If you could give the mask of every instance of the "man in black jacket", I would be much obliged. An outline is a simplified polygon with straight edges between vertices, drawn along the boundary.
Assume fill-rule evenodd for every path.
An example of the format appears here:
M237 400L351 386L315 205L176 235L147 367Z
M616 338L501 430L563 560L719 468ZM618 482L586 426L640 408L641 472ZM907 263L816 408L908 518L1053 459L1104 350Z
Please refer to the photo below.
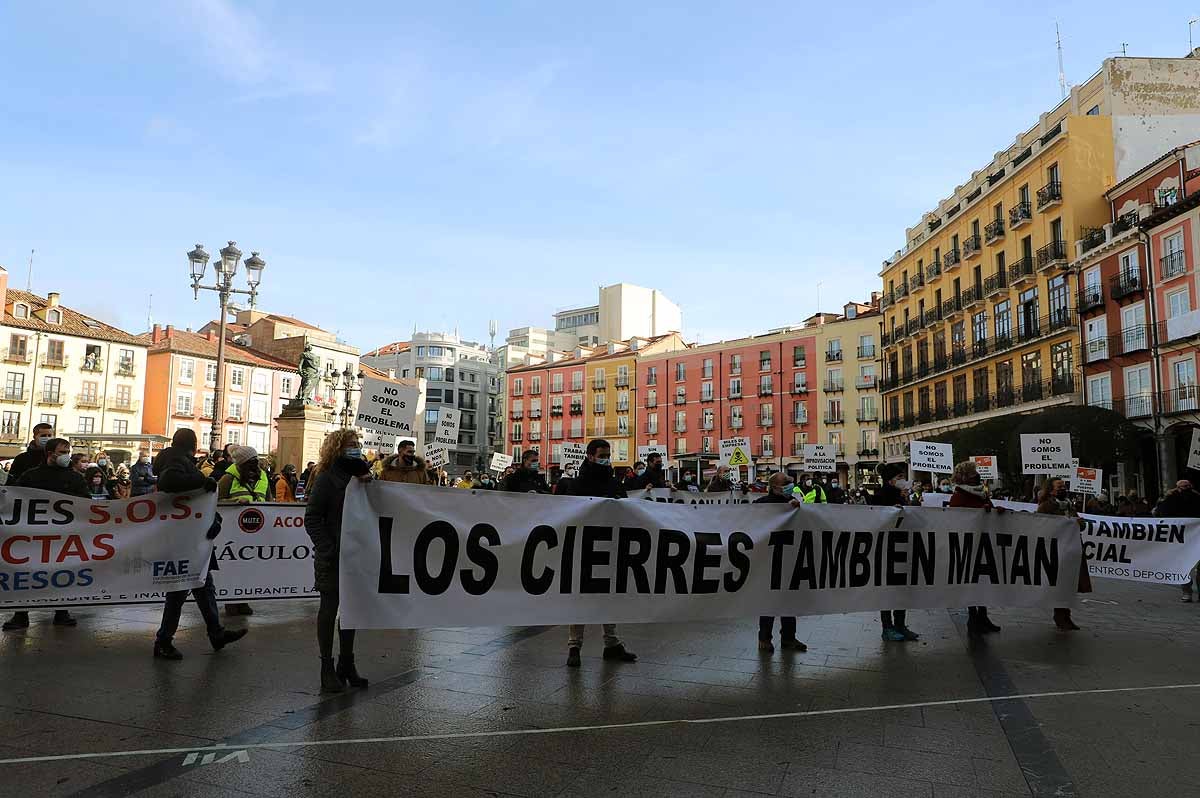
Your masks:
M780 471L772 475L768 483L768 493L760 498L756 499L754 503L778 503L796 506L801 504L793 498L793 480L786 472ZM792 616L781 616L780 621L781 645L783 649L807 651L807 646L796 638L796 618ZM759 623L758 649L765 653L774 653L773 634L774 616L760 616Z
M661 453L651 452L647 455L645 472L632 480L632 487L627 487L627 490L650 488L666 488L671 486L666 479Z
M1154 509L1154 515L1161 518L1193 518L1200 517L1200 494L1194 488L1190 480L1182 479L1176 482L1175 487L1167 492ZM1200 573L1200 567L1192 569L1189 575L1188 581L1181 585L1182 593L1181 600L1186 603L1190 603L1193 599L1193 584Z
M626 495L614 476L610 458L611 448L609 443L602 439L594 439L586 446L586 457L573 486L574 495L613 498L622 498ZM615 624L603 624L604 647L602 656L604 660L624 662L636 662L637 655L625 649L617 635ZM581 649L586 626L582 624L569 624L567 667L577 667L581 665Z
M540 453L534 449L524 451L521 460L521 466L505 479L501 489L508 492L538 493L549 494L551 491L540 472L539 465Z
M59 438L38 440L51 430L50 425L40 424L35 429L34 441L27 451L17 458L39 456L40 462L24 466L15 482L17 487L33 488L90 499L91 494L84 477L71 467L71 447L69 441ZM3 630L8 631L29 628L29 611L16 611L10 620L3 624ZM55 610L53 624L61 626L75 626L78 622L67 609ZM13 470L17 471L15 461Z
M197 438L195 432L182 427L174 433L171 445L160 452L153 463L159 491L170 493L188 492L202 489L209 492L216 491L216 480L205 476L196 465ZM204 586L190 590L206 624L209 639L214 650L219 651L225 646L242 638L248 630L228 630L221 625L210 566ZM170 660L182 660L182 655L173 645L173 637L178 628L181 613L189 590L167 592L161 625L157 633L153 649L153 657ZM220 518L218 514L209 533L209 539L213 539L220 533Z
M46 458L46 447L50 440L54 438L54 430L51 424L40 423L33 428L33 438L25 451L15 457L10 466L8 477L8 483L15 483L25 471L44 465Z

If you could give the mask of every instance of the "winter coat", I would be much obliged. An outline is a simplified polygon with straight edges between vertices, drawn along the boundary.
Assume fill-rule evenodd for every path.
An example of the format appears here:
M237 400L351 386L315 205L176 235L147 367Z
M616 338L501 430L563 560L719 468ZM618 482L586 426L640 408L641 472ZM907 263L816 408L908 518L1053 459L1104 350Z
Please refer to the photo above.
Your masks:
M633 482L632 487L626 487L627 490L643 489L648 487L655 488L667 488L665 472L661 467L653 469L647 467L642 475L633 477Z
M975 508L980 509L993 507L991 500L988 498L974 494L957 486L951 495L948 506L955 507Z
M241 503L262 502L269 500L270 489L266 472L260 468L257 480L252 484L245 484L242 480L239 467L235 464L229 467L219 481L218 486L218 499Z
M1068 502L1061 502L1051 497L1039 503L1036 512L1042 514L1048 514L1076 518L1077 514ZM1090 593L1094 591L1090 578L1086 557L1081 557L1077 588L1077 593Z
M791 496L784 494L767 493L754 501L755 504L760 503L789 503L793 500Z
M612 467L601 465L589 460L585 460L579 469L578 475L573 479L571 487L571 495L580 496L619 498L625 498L625 492L621 487L619 481L615 478Z
M158 453L153 464L153 470L158 479L159 490L170 493L179 493L202 489L215 490L216 482L202 473L189 453L173 446L169 446Z
M25 451L17 455L10 465L8 476L8 482L14 485L25 471L44 465L46 460L45 449L37 448L31 442Z
M840 487L831 487L824 489L828 503L835 504L842 504L846 503L846 493L844 489Z
M64 468L57 465L41 465L25 471L16 482L17 487L34 488L88 499L93 498L88 484L83 476L70 467Z
M154 475L152 463L143 463L139 460L130 468L131 494L137 496L148 494L155 490L157 480Z
M519 468L505 479L501 489L508 492L519 492L526 493L531 492L547 494L551 492L542 475L525 468Z
M731 480L726 477L719 477L713 476L704 492L727 492L732 490L733 486Z
M875 488L874 492L870 493L868 497L868 504L875 506L891 506L904 505L904 501L903 494L900 489L889 483L883 483Z
M394 482L426 485L431 484L426 463L422 458L416 457L412 466L405 465L397 453L389 456L382 461L382 468L379 475L379 480Z
M308 487L305 520L306 531L313 542L315 585L317 591L337 593L339 588L338 573L343 507L346 488L353 477L338 460L326 470L318 473L313 483Z
M1200 493L1193 489L1182 491L1176 488L1167 492L1154 511L1156 516L1164 518L1200 518Z
M284 502L291 503L296 502L295 490L296 488L296 483L294 479L290 479L285 475L280 475L275 484L274 499L277 502Z

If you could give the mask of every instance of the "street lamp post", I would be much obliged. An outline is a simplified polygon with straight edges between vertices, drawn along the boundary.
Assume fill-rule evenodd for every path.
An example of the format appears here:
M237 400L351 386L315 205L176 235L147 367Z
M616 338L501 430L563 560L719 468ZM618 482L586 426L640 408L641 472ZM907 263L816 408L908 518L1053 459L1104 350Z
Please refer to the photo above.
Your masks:
M219 446L224 412L224 359L227 316L230 298L234 294L248 295L251 308L255 306L258 288L266 263L257 252L252 252L251 257L245 260L248 290L233 288L233 282L242 254L233 240L219 251L220 259L216 265L214 285L201 285L210 256L199 243L188 255L194 298L198 299L200 289L217 291L220 304L219 331L212 425L210 430L209 453L214 453Z
M339 420L339 426L344 429L350 427L355 412L351 409L351 403L354 393L361 391L361 384L365 375L360 371L356 376L351 370L348 364L340 374L332 363L330 369L325 376L325 381L331 394L339 389L343 391L343 405L340 411L334 414Z

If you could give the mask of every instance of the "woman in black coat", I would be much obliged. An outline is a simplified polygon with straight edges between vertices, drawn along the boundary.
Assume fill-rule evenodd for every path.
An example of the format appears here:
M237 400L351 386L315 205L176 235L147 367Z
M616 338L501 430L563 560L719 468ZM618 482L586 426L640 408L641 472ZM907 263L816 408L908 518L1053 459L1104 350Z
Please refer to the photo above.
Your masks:
M358 433L351 429L342 429L329 434L322 445L319 460L312 472L307 490L305 521L306 530L313 542L315 579L315 586L321 596L317 622L317 633L321 662L321 692L342 692L347 683L353 687L365 687L369 682L356 671L354 659L355 629L339 629L339 657L335 667L333 657L333 640L339 604L338 566L345 490L353 478L368 479L370 467L363 456Z
M907 469L903 463L879 464L876 470L881 479L882 484L869 495L869 505L885 507L898 506L903 507L905 503L904 491L907 487L905 476ZM920 636L906 627L906 610L884 610L880 612L882 630L881 639L891 642L916 641Z

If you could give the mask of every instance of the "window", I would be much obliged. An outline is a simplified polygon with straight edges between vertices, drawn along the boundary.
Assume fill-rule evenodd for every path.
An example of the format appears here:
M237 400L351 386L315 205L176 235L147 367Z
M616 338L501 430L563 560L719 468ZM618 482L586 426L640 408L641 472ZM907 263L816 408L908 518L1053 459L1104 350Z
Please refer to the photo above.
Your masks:
M658 414L652 414L648 416L647 423L647 433L653 435L658 433Z
M994 326L995 336L998 346L1002 344L1006 345L1011 339L1011 305L1009 299L994 305Z
M113 421L113 433L119 435L128 434L128 420L119 419Z
M255 398L250 400L250 415L249 420L253 423L264 424L269 423L268 403L266 399L261 399Z
M627 412L629 409L629 391L622 391L618 393L616 410L619 412Z
M241 429L236 427L226 427L226 442L229 444L240 445L242 438Z
M686 377L686 364L682 362L677 362L675 366L675 381L683 381Z
M647 368L646 381L648 386L657 385L657 366L651 366Z
M531 385L530 390L531 394L542 394L541 380L541 376L533 376L531 379ZM452 382L452 376L451 378L452 370L447 368L447 380Z
M176 395L176 406L175 411L177 415L189 416L193 415L193 394L190 392L181 392ZM86 396L86 390L83 395Z
M512 395L517 396L523 395L524 391L524 382L522 378L514 378L512 385ZM580 379L580 383L582 383L582 376ZM582 388L582 384L580 384L580 389Z
M51 339L47 343L47 350L45 364L47 365L60 367L66 364L65 345L63 341Z
M709 453L713 451L713 440L712 436L706 436L702 436L701 441L702 451L705 453Z
M95 432L95 417L81 416L78 420L78 429L80 433L89 434Z
M1109 409L1113 408L1111 381L1111 374L1105 373L1087 378L1088 403L1091 406L1102 407Z
M564 389L564 381L562 373L557 373L551 376L551 392L562 392Z
M596 369L593 375L593 387L596 389L604 389L606 384L606 374L604 369Z
M686 411L679 410L675 414L675 419L674 432L685 432L687 427L686 422Z
M49 404L57 404L61 402L61 378L49 376L43 377L42 402Z
M710 408L703 409L701 425L702 429L709 430L714 429L714 411Z
M686 394L686 388L683 386L676 386L675 404L679 405L687 403Z
M241 367L233 367L230 372L230 384L232 388L240 390L244 388L245 369Z
M1050 279L1048 283L1048 296L1050 316L1050 322L1052 326L1063 326L1069 321L1070 315L1068 287L1067 276L1059 275Z
M228 405L228 419L241 421L243 417L243 400L239 398L230 398Z
M1139 418L1151 415L1150 364L1145 364L1125 369L1125 414L1127 418Z
M289 375L284 377L281 377L280 384L280 392L285 397L292 397L292 379Z
M20 411L4 411L0 417L0 434L11 437L15 437L21 435L20 422Z
M1052 389L1055 393L1068 392L1073 389L1073 368L1072 345L1069 340L1051 345L1051 367Z
M424 357L426 353L426 346L418 346L416 351L417 357Z
M1038 295L1037 288L1035 287L1022 292L1019 297L1018 314L1018 335L1021 340L1027 340L1037 337L1040 333L1038 311Z
M805 345L794 345L793 350L793 368L803 368L806 364L806 358Z
M762 456L767 457L774 457L773 436L769 434L766 434L762 436L761 442Z
M62 315L60 310L54 309L48 311L46 319L48 324L60 324L62 319Z
M132 375L134 370L134 351L131 349L120 349L118 355L118 373L125 375Z
M426 370L426 378L431 381L443 381L444 373L443 368L439 367L428 367Z
M1100 114L1100 107L1098 104L1091 107L1085 114L1091 116L1096 116Z
M1013 364L1011 360L999 362L996 366L996 382L998 398L1003 405L1011 404L1014 387L1014 375Z
M209 362L211 363L206 363L205 372L205 383L209 386L214 386L216 381L217 371L216 363Z
M203 418L212 418L213 416L215 404L215 395L211 394L205 394L203 398Z
M799 425L806 424L808 420L807 409L807 403L802 401L793 402L792 422Z
M28 337L24 335L12 334L10 337L10 345L7 359L16 362L28 362Z
M616 440L615 456L617 461L629 461L629 440Z
M616 383L617 387L627 387L629 384L629 368L625 365L621 365L617 366Z
M687 442L686 438L676 438L676 454L685 454L687 451Z
M1190 302L1188 289L1184 289L1172 292L1166 295L1168 310L1168 318L1171 319L1182 316L1190 312Z
M270 394L270 376L268 372L256 369L254 372L252 387L254 393L263 394Z
M740 398L742 395L742 383L741 378L735 378L730 378L729 385L729 398Z
M116 387L115 408L120 409L129 410L133 408L132 388L128 385L118 385Z
M840 355L842 351L840 339L830 339L828 342L828 352L834 357L831 359L837 359Z
M652 408L657 406L657 393L656 389L647 389L645 406L648 408Z
M606 420L604 416L596 416L594 418L593 425L594 435L598 437L604 436L606 434L605 430Z
M27 319L29 315L29 306L23 303L15 303L13 314L15 318L22 319Z
M701 388L700 395L701 401L711 401L714 399L713 384L711 381L701 382Z
M704 358L702 365L702 378L707 380L713 378L713 360L710 358Z
M972 320L973 340L976 344L980 344L986 341L987 333L987 323L986 312L980 312L973 315Z
M730 375L740 375L742 372L742 354L732 354L730 357ZM804 350L802 346L800 350Z
M1041 380L1041 351L1023 353L1021 357L1022 381L1022 389L1025 400L1031 400L1040 398Z
M596 414L602 414L606 412L606 394L596 394L593 404L593 412Z
M807 391L807 376L806 372L794 372L793 393L803 393Z
M425 425L428 426L436 425L438 422L440 412L438 408L427 408L425 411ZM514 406L514 418L520 418L519 409ZM515 429L519 428L519 425L513 425Z
M735 406L731 408L731 428L741 428L743 425L743 410L741 406Z
M530 400L530 413L529 415L531 419L541 418L541 398L535 398Z
M1085 323L1085 362L1089 363L1099 360L1108 359L1107 319L1104 314L1096 317L1087 319Z
M446 382L455 382L455 370L452 368L446 368L444 378ZM540 392L540 388L535 388L535 391Z
M759 394L761 396L768 396L773 394L773 375L766 374L760 375Z
M250 430L248 436L248 442L250 446L260 452L265 452L267 448L266 430Z
M769 371L771 368L771 354L770 350L761 350L759 354L760 371Z
M427 351L430 357L442 357L444 353L443 347L439 346L429 346Z
M759 422L760 426L768 427L773 425L773 405L769 404L764 404L759 406Z
M617 435L629 435L629 415L622 415L617 417Z
M51 426L52 429L57 429L58 426L57 421L57 414L53 414L41 413L39 419L39 423L47 424Z
M195 367L195 361L191 358L181 358L179 362L179 382L187 385L191 385L194 379Z

